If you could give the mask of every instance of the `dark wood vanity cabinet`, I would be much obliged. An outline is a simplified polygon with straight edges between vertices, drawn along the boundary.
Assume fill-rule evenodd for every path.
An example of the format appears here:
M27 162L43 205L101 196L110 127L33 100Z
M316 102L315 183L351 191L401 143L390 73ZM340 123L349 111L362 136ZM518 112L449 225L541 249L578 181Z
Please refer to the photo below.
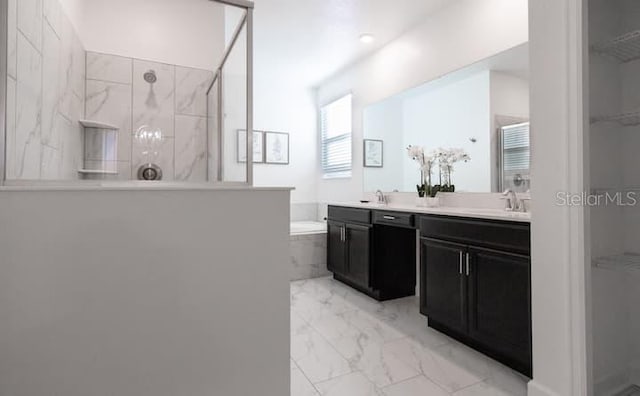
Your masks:
M461 272L466 249L466 245L445 242L427 238L421 238L421 274L422 278L420 296L421 303L420 308L422 314L450 329L463 333L467 328L467 297L468 293L467 282Z
M413 226L413 216L384 214L378 219L381 213L363 209L330 206L328 220L327 269L334 273L334 278L355 288L380 301L403 297L415 294L416 275L415 266L415 247L416 235ZM394 224L396 220L401 224Z
M371 262L371 253L372 245L371 241L372 233L372 226L368 225L347 224L345 226L346 263L347 269L345 276L351 281L363 287L368 287L370 284Z
M531 329L530 280L530 258L526 256L477 248L469 248L470 264L470 273L468 279L468 332L470 337L491 351L494 356L526 375L531 376Z
M371 259L371 247L372 226L370 222L371 215L369 210L329 207L327 254L327 269L334 273L334 277L359 289L367 292L370 287Z
M343 222L328 220L327 225L327 267L330 272L346 275L347 270L346 245L344 242L345 223Z
M429 318L429 326L445 333L471 346L526 375L531 377L531 301L529 224L498 221L452 218L436 216L425 216L420 220L421 236L421 312Z
M368 287L369 283L370 268L371 230L371 226L351 224L343 222L330 220L328 223L328 251L327 266L330 271L337 275L357 284L362 287Z

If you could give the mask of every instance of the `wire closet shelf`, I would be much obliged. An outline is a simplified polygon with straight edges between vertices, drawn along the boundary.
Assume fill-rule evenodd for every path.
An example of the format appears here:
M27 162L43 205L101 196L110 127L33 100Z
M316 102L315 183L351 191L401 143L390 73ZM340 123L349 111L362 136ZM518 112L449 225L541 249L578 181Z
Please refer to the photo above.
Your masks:
M627 63L640 59L640 30L635 30L601 43L596 44L591 46L592 53L612 58L621 63ZM640 110L635 111L630 111L612 115L606 115L594 117L590 120L592 124L601 123L616 123L625 127L640 126Z
M631 272L640 274L640 254L634 254L626 253L624 254L620 254L601 257L594 259L593 263L595 267L612 270Z
M614 58L620 62L625 63L640 59L640 30L636 30L625 34L608 41L591 46L591 51L597 54L608 56Z

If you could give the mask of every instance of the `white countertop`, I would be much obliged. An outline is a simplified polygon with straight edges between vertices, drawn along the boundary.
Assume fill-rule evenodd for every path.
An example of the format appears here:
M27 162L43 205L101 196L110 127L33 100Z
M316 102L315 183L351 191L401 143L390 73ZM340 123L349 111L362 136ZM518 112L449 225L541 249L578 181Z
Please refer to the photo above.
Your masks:
M346 202L340 202L336 203L330 203L331 206L337 206L390 211L417 213L452 216L471 218L509 221L531 223L531 213L511 212L494 209L477 208L455 207L444 207L446 206L432 208L412 206L392 203L384 205L374 203Z

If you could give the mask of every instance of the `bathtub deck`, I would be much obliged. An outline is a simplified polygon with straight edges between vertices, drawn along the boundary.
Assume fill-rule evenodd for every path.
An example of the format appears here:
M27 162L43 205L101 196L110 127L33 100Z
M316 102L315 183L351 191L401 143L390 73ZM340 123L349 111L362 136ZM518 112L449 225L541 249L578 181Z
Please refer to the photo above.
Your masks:
M290 249L290 281L316 278L330 275L326 268L326 251L327 247L326 236L326 223L322 222L316 222L307 221L303 222L291 222Z

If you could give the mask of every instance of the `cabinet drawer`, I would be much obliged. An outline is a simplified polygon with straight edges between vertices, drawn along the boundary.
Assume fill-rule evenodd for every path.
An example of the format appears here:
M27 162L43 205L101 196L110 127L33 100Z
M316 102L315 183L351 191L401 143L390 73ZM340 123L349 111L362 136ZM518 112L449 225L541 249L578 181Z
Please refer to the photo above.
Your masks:
M487 220L448 217L444 216L422 216L419 221L421 236L424 237L505 251L529 255L530 251L530 225L526 223L521 223Z
M351 208L347 207L333 206L329 206L328 211L328 218L333 221L352 222L364 224L371 224L371 211L367 209Z
M414 227L414 215L409 213L403 213L383 211L374 211L373 216L373 220L374 224L379 224L400 226L405 227Z

